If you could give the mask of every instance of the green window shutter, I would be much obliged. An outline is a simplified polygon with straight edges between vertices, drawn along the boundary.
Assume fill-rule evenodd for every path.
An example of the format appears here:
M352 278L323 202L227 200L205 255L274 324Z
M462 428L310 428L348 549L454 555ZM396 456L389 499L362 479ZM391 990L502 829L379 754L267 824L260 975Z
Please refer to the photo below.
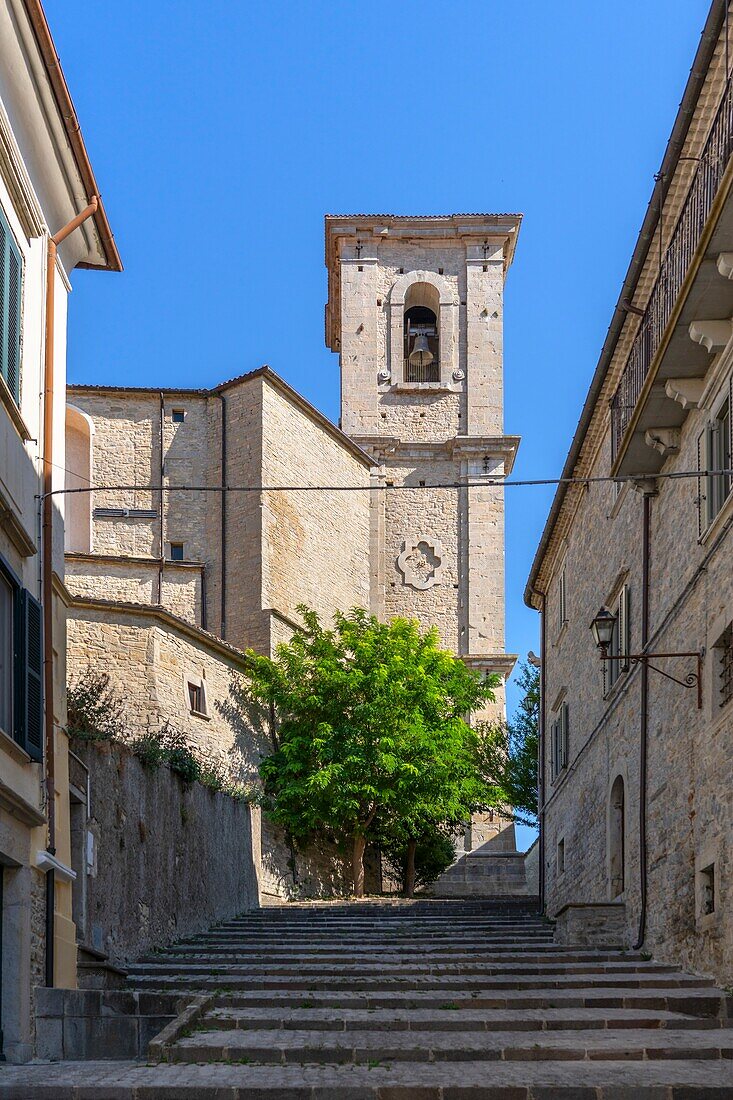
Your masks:
M21 305L22 283L22 259L10 229L2 214L0 214L0 371L16 403L20 404Z
M23 676L23 686L20 710L22 741L23 746L33 760L41 761L43 757L43 620L41 604L26 590L22 590L22 629L21 644Z

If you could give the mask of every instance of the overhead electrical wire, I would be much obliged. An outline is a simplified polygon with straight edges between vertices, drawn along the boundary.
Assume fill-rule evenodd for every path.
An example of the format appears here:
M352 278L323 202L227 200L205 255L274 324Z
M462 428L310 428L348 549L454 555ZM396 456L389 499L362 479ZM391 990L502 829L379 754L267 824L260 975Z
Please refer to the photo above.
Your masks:
M488 475L477 480L439 483L397 484L382 481L365 485L223 485L219 486L203 485L151 485L129 484L95 485L70 488L56 489L47 494L37 494L36 499L42 499L46 495L50 496L100 492L164 492L243 493L318 492L373 492L426 491L439 489L508 488L555 486L563 484L591 485L601 483L621 484L654 480L704 479L708 477L733 476L733 469L717 470L672 471L667 473L622 475L615 477L608 475L511 480Z

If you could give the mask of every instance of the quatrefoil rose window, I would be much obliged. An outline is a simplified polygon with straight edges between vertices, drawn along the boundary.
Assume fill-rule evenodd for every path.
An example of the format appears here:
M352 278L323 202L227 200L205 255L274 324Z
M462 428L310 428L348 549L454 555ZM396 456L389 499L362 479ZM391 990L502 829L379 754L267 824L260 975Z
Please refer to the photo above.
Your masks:
M444 552L440 540L420 536L406 539L396 563L403 575L404 583L418 590L426 590L441 582L445 566L443 560Z

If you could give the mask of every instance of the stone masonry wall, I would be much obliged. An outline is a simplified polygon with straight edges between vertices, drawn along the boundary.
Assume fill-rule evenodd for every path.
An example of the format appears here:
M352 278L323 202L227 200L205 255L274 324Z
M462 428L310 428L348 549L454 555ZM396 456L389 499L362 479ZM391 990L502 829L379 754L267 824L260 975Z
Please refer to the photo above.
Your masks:
M92 819L87 823L94 840L94 861L88 872L85 941L117 962L124 962L179 938L188 936L258 905L257 877L252 846L251 808L248 804L211 791L199 784L186 785L165 767L150 770L120 744L96 746L75 742L74 749L90 770Z
M232 676L242 665L236 658L229 659L212 650L205 640L197 641L150 618L122 608L104 609L75 608L70 613L68 635L68 660L70 680L82 675L90 664L94 670L107 673L125 706L125 715L131 736L158 731L167 723L184 734L189 743L201 753L227 767L238 779L253 779L263 747L238 711L232 691ZM186 684L189 679L205 681L208 718L196 716L190 710Z
M646 945L655 954L728 981L733 973L733 929L729 840L733 830L733 787L729 747L733 723L733 705L722 708L718 704L719 658L714 646L726 624L733 622L733 576L730 569L731 535L726 525L733 512L731 500L703 544L698 544L696 479L662 480L651 510L650 649L669 653L705 647L703 709L697 710L695 691L674 685L650 669L647 802L648 911ZM629 935L635 938L639 917L639 799L640 677L638 665L622 675L604 700L601 665L587 626L601 604L608 604L622 582L630 586L631 652L640 649L642 498L629 487L618 496L612 483L591 486L582 492L564 553L568 623L559 627L557 571L548 593L545 668L548 729L564 698L569 703L570 765L554 783L550 777L550 745L546 751L545 850L548 910L551 914L566 902L600 902L610 898L609 849L609 793L616 776L622 776L625 789L625 901ZM668 462L666 469L695 470L697 441L708 411L690 414L683 429L680 455ZM701 870L715 864L716 904L714 914L703 913ZM696 669L694 658L653 662L679 678ZM592 474L606 474L610 466L610 441L608 435ZM559 871L557 845L564 839L564 872Z
M88 560L67 556L65 584L73 594L148 605L158 603L159 577L158 562L132 561L104 559ZM163 572L162 604L174 614L195 625L200 624L202 607L201 569L167 562Z
M385 610L387 617L401 616L418 619L424 626L437 625L443 645L457 653L466 652L465 626L460 611L460 580L462 572L461 521L460 489L447 488L425 493L387 490L385 494ZM442 572L440 582L425 590L418 590L407 583L398 561L406 540L424 537L429 540L439 539L442 547ZM416 485L425 480L432 484L453 483L459 480L460 467L451 461L428 457L391 462L385 468L386 483Z
M298 620L297 605L303 602L316 609L327 622L337 608L346 611L355 606L369 608L369 492L294 492L265 494L262 505L263 605ZM266 485L295 485L369 486L369 465L317 424L272 385L263 384L263 479Z

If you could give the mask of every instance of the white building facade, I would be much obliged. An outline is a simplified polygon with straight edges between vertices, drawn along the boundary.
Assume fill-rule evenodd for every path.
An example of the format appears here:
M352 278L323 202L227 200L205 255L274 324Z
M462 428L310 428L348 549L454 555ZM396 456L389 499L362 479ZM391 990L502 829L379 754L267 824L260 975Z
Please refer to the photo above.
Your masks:
M48 267L48 240L86 207L98 191L40 3L12 0L0 9L0 923L2 971L0 978L0 1047L8 1060L24 1060L32 1050L32 987L41 984L76 985L76 940L71 908L68 768L65 730L65 613L62 497L55 498L51 518L52 538L42 544L40 497L45 463L53 489L64 488L64 437L66 318L71 272L78 265L120 270L120 263L102 207L59 247L56 264ZM49 277L53 280L55 315L50 328L47 307ZM46 566L51 598L44 598L41 579ZM53 356L48 355L46 331L52 332Z

